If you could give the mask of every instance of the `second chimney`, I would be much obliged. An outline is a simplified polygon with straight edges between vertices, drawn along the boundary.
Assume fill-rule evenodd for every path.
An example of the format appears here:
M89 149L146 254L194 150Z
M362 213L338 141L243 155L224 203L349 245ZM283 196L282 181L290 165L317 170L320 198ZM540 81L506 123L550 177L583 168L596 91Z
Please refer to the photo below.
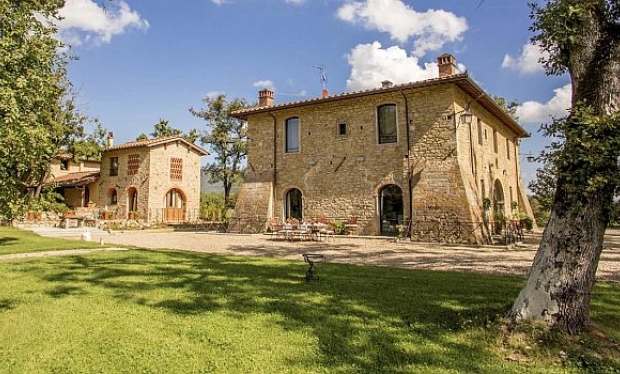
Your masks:
M439 78L442 78L450 76L455 75L456 71L456 61L455 57L447 53L438 56L437 61L439 72Z
M109 148L113 147L114 143L114 136L113 132L109 132L107 138L106 143L106 147Z
M272 106L274 101L274 91L273 91L269 89L264 89L258 92L258 106L261 107L268 106Z

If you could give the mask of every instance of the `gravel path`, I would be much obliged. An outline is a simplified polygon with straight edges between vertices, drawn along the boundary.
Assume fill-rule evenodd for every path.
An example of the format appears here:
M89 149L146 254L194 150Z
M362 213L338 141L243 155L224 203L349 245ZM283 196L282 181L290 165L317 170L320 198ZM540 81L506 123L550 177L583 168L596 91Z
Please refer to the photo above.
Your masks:
M101 236L94 235L93 240L103 239L106 244L129 245L144 248L166 248L202 252L236 255L266 256L302 261L301 253L321 253L329 262L365 265L388 266L415 269L447 270L521 276L526 276L536 252L538 236L528 237L524 246L510 249L503 247L484 247L478 248L433 244L411 243L397 243L385 238L339 237L328 242L291 242L279 240L272 240L268 235L241 235L198 232L157 232L127 231ZM614 232L606 237L605 249L602 255L597 274L598 280L620 282L620 232Z

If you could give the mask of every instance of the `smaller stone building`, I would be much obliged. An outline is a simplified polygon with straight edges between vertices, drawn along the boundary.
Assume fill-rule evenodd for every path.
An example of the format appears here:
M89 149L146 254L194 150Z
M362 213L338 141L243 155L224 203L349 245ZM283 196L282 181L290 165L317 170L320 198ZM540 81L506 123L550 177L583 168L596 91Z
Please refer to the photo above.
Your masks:
M268 222L272 217L306 219L326 218L332 221L342 221L354 218L362 234L395 235L403 225L419 231L442 230L442 223L453 222L469 241L483 242L489 235L489 221L515 219L520 213L533 217L520 177L519 139L530 135L466 74L456 74L456 62L453 56L446 54L438 58L439 78L397 85L387 81L379 88L330 96L327 92L320 98L281 104L274 104L274 91L260 90L258 106L237 111L233 115L248 122L248 168L235 211L237 217L250 219L259 217Z
M71 208L86 207L90 201L95 201L98 197L98 186L96 182L99 178L99 173L101 162L97 160L82 159L76 160L69 154L59 154L52 162L50 170L50 176L45 184L53 184L56 191L64 197L65 204Z
M78 162L72 161L71 155L61 155L51 164L51 177L46 183L54 185L57 191L63 195L66 204L71 208L75 209L92 205L106 218L125 219L138 219L161 222L185 222L195 220L199 215L200 194L201 157L209 153L203 149L177 136L144 140L113 145L113 133L109 133L107 146L102 155L101 161L82 160Z
M174 222L192 221L199 216L201 157L208 154L208 152L178 136L159 138L113 145L113 139L110 135L108 139L108 146L102 155L100 175L98 182L98 205L114 213L117 218L128 218L145 219L149 221Z

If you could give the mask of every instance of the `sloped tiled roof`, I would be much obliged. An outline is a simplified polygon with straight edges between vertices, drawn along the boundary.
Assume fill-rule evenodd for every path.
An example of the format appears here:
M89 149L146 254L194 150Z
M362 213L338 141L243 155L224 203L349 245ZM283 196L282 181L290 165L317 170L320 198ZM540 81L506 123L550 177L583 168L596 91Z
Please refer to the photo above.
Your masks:
M131 148L150 147L176 142L180 141L198 153L202 155L208 155L208 152L202 148L186 140L182 137L178 136L171 136L167 137L163 137L138 141L129 142L116 145L106 148L106 151L122 150Z
M528 137L531 135L524 129L507 113L480 87L471 79L467 73L462 74L457 74L445 77L401 84L396 84L389 87L384 87L351 92L346 92L326 97L313 98L309 99L267 106L246 108L232 112L231 115L240 119L247 119L247 117L254 114L271 112L278 110L287 109L354 98L404 90L417 89L446 84L454 84L460 88L470 96L472 100L477 102L510 128L520 137Z
M70 173L56 177L52 177L45 181L45 184L54 184L60 187L81 186L87 185L96 181L100 176L100 171L87 171L85 172L78 172Z

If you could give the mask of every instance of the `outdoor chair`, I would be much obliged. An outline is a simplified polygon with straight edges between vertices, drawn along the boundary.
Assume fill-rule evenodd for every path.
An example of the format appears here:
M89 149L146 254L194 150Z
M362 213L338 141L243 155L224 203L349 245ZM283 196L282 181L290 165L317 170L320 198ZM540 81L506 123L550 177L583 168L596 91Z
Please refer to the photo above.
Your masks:
M280 236L284 239L286 238L285 225L280 221L279 217L272 217L269 224L269 229L271 234L271 238L272 240L276 239Z

